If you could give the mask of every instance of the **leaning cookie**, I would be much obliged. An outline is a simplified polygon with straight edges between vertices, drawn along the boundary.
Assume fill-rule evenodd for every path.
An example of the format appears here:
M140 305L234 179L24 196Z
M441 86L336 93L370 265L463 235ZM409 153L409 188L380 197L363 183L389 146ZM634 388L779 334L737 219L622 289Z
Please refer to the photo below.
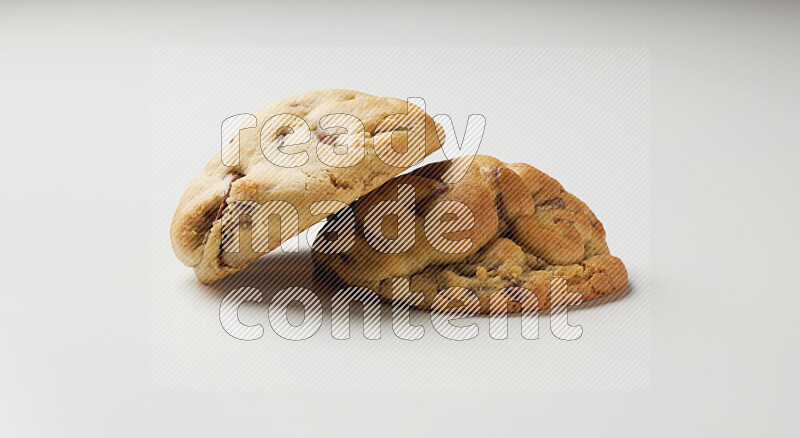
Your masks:
M398 279L408 279L411 293L421 293L425 297L413 304L421 308L431 308L437 293L456 287L469 289L479 297L481 312L489 312L492 293L506 294L502 298L514 300L521 288L535 293L540 310L552 305L551 284L553 277L565 280L567 292L577 292L582 300L598 298L620 290L627 282L627 272L621 260L609 254L602 224L582 201L568 192L554 179L525 163L507 164L489 156L477 156L469 167L469 157L431 164L391 180L353 204L351 209L340 212L329 221L318 235L313 256L319 268L330 268L348 285L369 288L388 300L397 294ZM354 237L344 251L328 251L345 232L342 226L350 210L354 219ZM376 219L380 211L392 214L390 219ZM518 302L508 307L512 311L521 310ZM412 201L404 203L410 192L414 192ZM468 171L459 179L459 173L468 166ZM457 180L453 185L443 182Z
M439 148L444 139L443 131L424 110L404 100L378 97L350 90L327 90L299 94L268 105L254 114L253 129L242 129L226 148L212 158L201 173L192 181L182 197L173 218L170 232L173 250L180 261L192 268L200 282L209 283L241 270L256 259L342 207L374 189ZM280 237L277 231L267 235L267 228L276 214L280 214ZM261 211L263 220L255 221Z

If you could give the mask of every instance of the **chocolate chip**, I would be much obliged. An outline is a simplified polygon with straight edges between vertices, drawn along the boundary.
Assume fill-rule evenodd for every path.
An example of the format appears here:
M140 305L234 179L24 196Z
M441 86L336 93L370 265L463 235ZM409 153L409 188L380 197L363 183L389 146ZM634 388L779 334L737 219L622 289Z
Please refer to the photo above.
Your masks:
M228 186L220 204L217 214L214 220L218 220L221 216L227 204L226 201L230 194L232 183L242 177L244 175L238 174L234 174L228 184Z
M349 181L345 179L337 178L333 173L329 173L328 175L331 183L335 188L340 189L349 189L352 187L350 182Z
M536 206L537 209L541 207L548 207L560 209L566 209L566 206L564 202L559 196L555 198L549 199L541 203Z

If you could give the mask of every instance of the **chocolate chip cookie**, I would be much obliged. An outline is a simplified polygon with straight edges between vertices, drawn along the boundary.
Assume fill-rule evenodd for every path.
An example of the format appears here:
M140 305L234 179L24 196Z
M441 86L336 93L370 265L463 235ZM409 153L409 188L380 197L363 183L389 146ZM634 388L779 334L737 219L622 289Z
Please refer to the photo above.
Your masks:
M552 306L551 282L554 277L564 279L568 292L579 292L583 301L604 296L623 288L627 282L627 272L621 260L609 254L603 226L586 204L564 189L557 181L531 166L523 163L507 164L489 156L477 156L469 166L469 157L431 164L392 179L331 218L319 234L315 243L314 261L322 268L330 268L348 285L366 287L391 300L399 278L407 279L411 292L421 292L425 298L413 304L421 308L430 308L437 293L455 287L466 288L478 295L482 312L489 312L492 293L506 294L505 298L514 299L515 292L523 288L536 294L539 309ZM347 241L340 251L329 251L336 241ZM354 223L352 236L348 236L347 221ZM510 307L511 311L519 310L518 303ZM468 167L461 179L457 174ZM443 181L459 181L452 185Z
M392 178L440 147L444 140L444 132L422 108L400 99L377 97L350 90L326 90L299 94L268 105L255 113L253 128L240 130L228 146L214 156L186 190L173 217L171 228L172 247L179 260L192 268L200 282L210 283L242 269L262 255ZM268 226L279 215L279 231L267 235ZM262 221L253 220L262 211Z

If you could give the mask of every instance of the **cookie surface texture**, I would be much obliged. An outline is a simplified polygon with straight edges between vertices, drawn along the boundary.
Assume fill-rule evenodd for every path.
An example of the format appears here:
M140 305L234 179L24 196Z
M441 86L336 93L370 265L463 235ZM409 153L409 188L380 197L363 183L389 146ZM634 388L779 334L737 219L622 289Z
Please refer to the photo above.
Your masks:
M627 272L621 260L609 254L603 226L586 204L564 189L558 181L525 163L506 164L492 157L478 155L470 165L471 156L430 164L391 180L331 218L316 238L313 257L322 273L333 271L348 285L368 288L387 299L402 297L408 292L423 296L408 303L424 309L431 308L436 300L463 300L465 288L478 296L481 313L488 313L493 303L509 304L509 311L518 311L532 303L538 309L550 308L555 298L551 290L559 292L558 304L573 303L605 296L623 288L627 282ZM339 238L346 235L345 223L348 215L354 218L354 238L345 251L328 251ZM528 299L535 293L535 302ZM393 200L394 210L388 207Z
M243 127L230 143L214 156L184 192L172 220L170 232L173 251L181 262L193 268L198 279L204 283L210 283L241 270L265 253L288 241L310 226L389 180L437 149L444 140L444 132L422 109L402 99L377 97L350 90L326 90L299 94L271 104L254 113L251 125Z

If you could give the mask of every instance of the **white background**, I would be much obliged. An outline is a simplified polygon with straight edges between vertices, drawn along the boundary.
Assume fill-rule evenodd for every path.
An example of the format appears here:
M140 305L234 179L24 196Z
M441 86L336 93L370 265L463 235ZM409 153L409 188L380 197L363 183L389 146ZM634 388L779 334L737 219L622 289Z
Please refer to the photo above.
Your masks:
M363 48L192 49L154 49L153 62L150 229L153 363L153 388L158 390L199 389L295 390L300 389L379 390L392 389L613 389L640 390L649 388L650 212L649 161L650 155L649 50L641 48ZM174 258L167 231L178 201L188 183L219 148L221 120L300 91L339 85L382 95L425 98L429 113L450 115L462 139L468 114L483 114L487 123L479 152L510 162L528 162L553 176L589 204L604 223L612 253L624 261L629 272L629 287L620 293L570 312L570 323L581 325L584 333L574 342L563 342L550 333L548 314L541 315L539 340L523 340L517 318L511 320L509 340L491 340L486 316L461 323L479 323L479 337L467 342L450 341L437 334L424 311L413 319L427 330L421 340L407 343L391 332L391 307L387 303L381 341L366 342L360 334L345 342L332 339L328 305L338 285L315 280L308 250L293 255L273 253L242 273L207 287L198 283L191 271ZM309 341L288 342L270 329L267 312L272 295L283 288L303 286L320 296L325 314L321 329ZM265 294L262 303L243 304L239 313L245 324L262 324L267 330L261 339L247 343L225 334L219 322L220 302L226 293L241 287L256 287ZM354 312L352 333L360 333L361 314ZM427 163L447 159L440 150L428 158ZM303 311L291 312L302 322Z
M790 3L704 2L677 4L559 2L550 6L492 3L488 5L407 2L384 9L368 4L211 5L126 3L115 7L90 4L2 4L0 16L0 90L5 151L3 238L3 302L0 308L0 430L7 436L204 435L301 432L315 435L457 433L504 435L524 433L633 436L687 434L793 436L797 358L796 287L793 277L798 239L795 231L798 98L798 7ZM153 46L320 45L630 46L651 48L651 211L650 390L635 392L264 392L155 392L151 391L149 242L150 54Z

